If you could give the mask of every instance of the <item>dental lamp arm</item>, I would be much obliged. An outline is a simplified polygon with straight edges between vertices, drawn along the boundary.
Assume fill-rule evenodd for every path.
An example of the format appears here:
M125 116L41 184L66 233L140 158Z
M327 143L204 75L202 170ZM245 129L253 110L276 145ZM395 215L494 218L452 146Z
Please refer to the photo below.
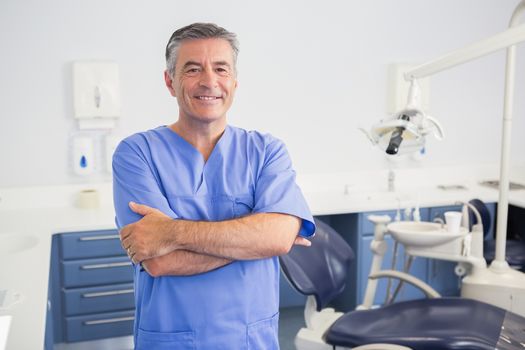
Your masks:
M408 93L406 110L411 111L417 116L421 117L419 128L422 135L426 135L433 129L433 133L437 140L441 140L444 138L444 134L443 129L440 123L434 118L428 115L421 110L420 105L420 96L421 94L419 84L417 83L417 79L413 78L410 81L409 93ZM426 126L430 122L431 127Z
M525 24L515 26L495 35L442 56L432 61L420 65L405 72L404 76L406 81L425 77L481 57L519 43L525 40ZM523 2L519 5L523 7Z
M411 80L410 78L410 83L409 90L407 98L407 109L419 109L420 103L420 98L421 94L419 84L418 84L416 79L412 78Z

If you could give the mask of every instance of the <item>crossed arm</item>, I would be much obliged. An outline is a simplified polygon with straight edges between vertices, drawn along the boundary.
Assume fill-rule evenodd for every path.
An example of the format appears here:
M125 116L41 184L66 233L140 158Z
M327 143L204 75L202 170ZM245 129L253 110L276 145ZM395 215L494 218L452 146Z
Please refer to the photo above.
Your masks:
M131 202L129 207L135 212L143 216L140 220L122 228L120 234L123 248L127 250L128 254L134 263L141 263L148 273L153 276L174 275L191 275L209 271L223 266L235 260L244 260L257 259L286 254L293 244L309 246L309 241L297 235L301 225L301 219L292 215L273 213L261 213L230 220L214 222L181 220L174 220L155 208Z

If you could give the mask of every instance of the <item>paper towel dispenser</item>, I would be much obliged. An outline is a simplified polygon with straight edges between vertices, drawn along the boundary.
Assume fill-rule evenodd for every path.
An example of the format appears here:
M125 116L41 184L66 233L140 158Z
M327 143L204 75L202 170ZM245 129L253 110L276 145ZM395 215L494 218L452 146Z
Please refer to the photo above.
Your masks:
M109 129L113 128L120 113L119 75L117 63L108 61L79 61L73 63L73 78L74 114L79 123L79 129Z

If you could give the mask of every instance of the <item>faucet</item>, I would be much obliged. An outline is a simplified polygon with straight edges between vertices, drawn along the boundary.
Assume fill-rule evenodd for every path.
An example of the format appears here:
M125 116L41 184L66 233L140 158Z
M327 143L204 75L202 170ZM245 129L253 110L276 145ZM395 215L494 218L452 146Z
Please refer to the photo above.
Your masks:
M432 222L437 223L439 223L441 225L441 229L444 229L445 223L443 219L439 217L435 217L437 218L434 218Z

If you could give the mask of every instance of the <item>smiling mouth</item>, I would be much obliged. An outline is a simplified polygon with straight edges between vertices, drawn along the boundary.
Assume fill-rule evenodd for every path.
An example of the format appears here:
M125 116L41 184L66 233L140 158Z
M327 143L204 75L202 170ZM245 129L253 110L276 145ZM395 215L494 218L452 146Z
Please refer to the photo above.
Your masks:
M213 96L195 96L196 99L205 101L209 101L221 99L221 97Z

